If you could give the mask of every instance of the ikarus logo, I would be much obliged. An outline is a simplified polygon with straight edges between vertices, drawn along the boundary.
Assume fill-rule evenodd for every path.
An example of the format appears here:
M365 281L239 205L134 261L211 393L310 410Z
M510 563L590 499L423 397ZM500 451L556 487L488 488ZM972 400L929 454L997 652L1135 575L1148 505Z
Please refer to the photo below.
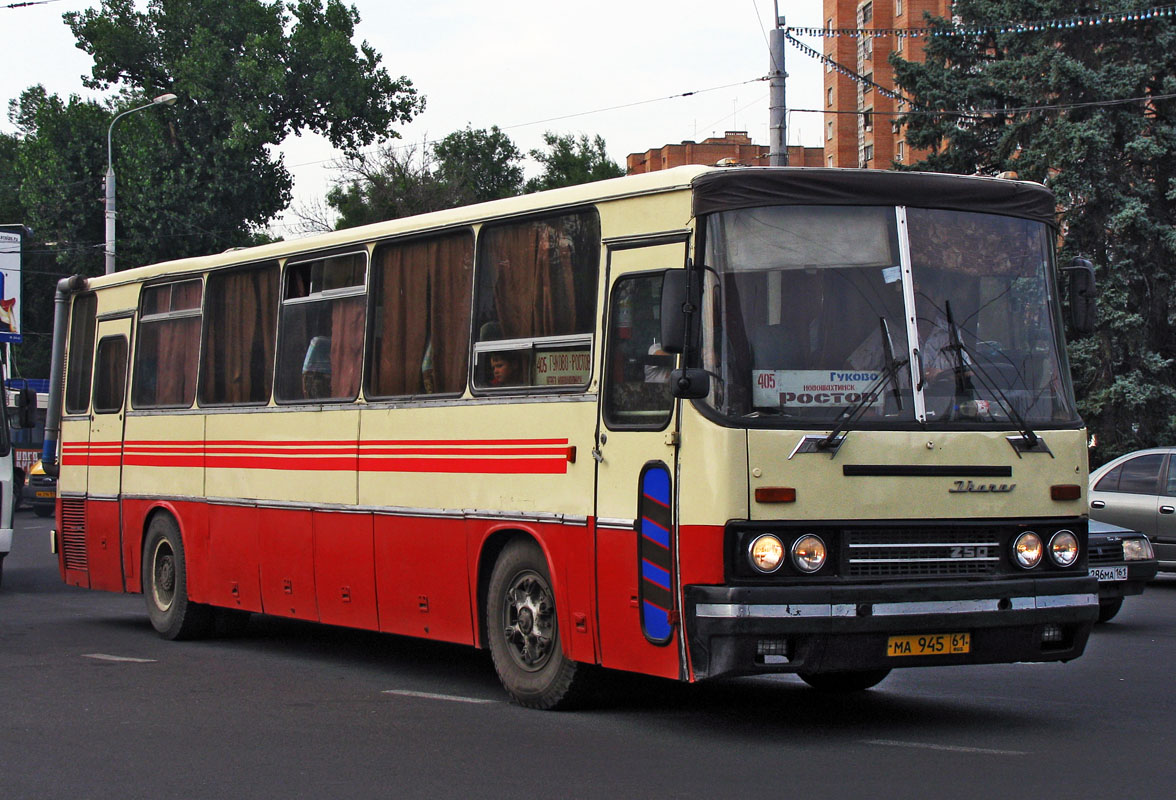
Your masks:
M983 484L985 483L977 484L972 481L965 481L959 480L953 482L953 487L949 489L949 493L1007 493L1012 492L1015 488L1015 484Z

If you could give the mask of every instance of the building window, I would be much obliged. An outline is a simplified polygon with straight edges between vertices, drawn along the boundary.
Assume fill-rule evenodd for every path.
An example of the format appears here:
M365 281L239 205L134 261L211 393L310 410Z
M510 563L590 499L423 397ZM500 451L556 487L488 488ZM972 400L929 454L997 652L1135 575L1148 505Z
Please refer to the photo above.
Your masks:
M834 137L834 122L830 120L827 124L827 140L832 141Z
M863 28L872 22L872 2L867 2L860 8L859 15L859 20Z
M895 0L895 17L903 15L903 0Z
M866 144L862 146L860 154L860 166L864 167L869 166L869 163L873 160L874 154L874 148L873 144Z
M901 53L904 52L904 45L905 37L901 35L896 35L894 48L895 52Z
M896 163L903 163L905 155L905 141L898 141L896 144L896 152L895 159Z
M828 87L826 92L827 100L827 107L833 107L833 87Z
M872 72L870 73L866 73L862 76L863 80L862 85L862 94L868 94L872 88Z
M867 110L862 112L861 118L863 131L869 132L873 130L872 110Z
M827 156L827 166L831 168L834 166L834 158L832 155L828 155L830 156Z

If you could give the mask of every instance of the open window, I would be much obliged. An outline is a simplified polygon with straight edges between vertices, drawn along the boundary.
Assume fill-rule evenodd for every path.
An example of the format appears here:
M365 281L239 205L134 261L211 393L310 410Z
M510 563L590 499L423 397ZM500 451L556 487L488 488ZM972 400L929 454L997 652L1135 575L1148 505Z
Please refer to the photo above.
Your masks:
M366 288L367 255L365 250L321 257L286 265L279 325L279 348L275 396L279 402L288 403L333 401L342 402L354 400L358 395L363 349Z
M132 385L132 404L135 408L190 407L195 400L201 320L202 280L194 279L144 287L141 297L134 375Z

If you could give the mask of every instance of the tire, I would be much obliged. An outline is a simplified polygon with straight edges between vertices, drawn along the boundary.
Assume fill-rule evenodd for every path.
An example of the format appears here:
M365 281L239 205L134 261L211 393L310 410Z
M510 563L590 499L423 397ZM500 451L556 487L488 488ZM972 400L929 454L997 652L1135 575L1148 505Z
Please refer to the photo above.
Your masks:
M187 596L186 569L182 539L175 521L169 515L160 513L154 516L148 528L143 547L142 570L143 591L152 625L163 639L180 640L202 638L211 633L214 616L212 607L192 602Z
M867 690L879 684L890 673L890 669L879 669L879 670L845 672L815 673L800 673L799 677L812 687L823 692L838 693L849 693Z
M546 561L541 550L533 541L518 539L507 545L496 562L490 578L486 608L486 625L489 647L499 679L510 696L521 706L539 709L568 708L583 697L589 668L570 659L563 653L554 597Z
M1123 597L1110 600L1100 601L1099 608L1099 612L1097 621L1100 623L1106 622L1114 618L1120 610L1123 603Z

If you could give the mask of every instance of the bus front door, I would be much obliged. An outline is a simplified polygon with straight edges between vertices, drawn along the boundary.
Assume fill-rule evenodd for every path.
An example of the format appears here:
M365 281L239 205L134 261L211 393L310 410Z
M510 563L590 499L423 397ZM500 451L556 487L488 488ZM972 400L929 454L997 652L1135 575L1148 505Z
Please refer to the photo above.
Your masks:
M97 327L93 382L92 408L87 463L86 516L86 551L89 570L90 588L117 591L123 591L123 568L121 554L121 519L120 506L124 424L131 318L100 319Z
M607 314L596 443L597 479L596 512L597 605L601 659L603 666L674 678L684 675L677 619L680 602L676 565L676 523L673 517L676 449L674 406L669 387L669 371L674 362L660 348L660 299L663 270L683 267L689 234L675 232L659 239L609 243Z

